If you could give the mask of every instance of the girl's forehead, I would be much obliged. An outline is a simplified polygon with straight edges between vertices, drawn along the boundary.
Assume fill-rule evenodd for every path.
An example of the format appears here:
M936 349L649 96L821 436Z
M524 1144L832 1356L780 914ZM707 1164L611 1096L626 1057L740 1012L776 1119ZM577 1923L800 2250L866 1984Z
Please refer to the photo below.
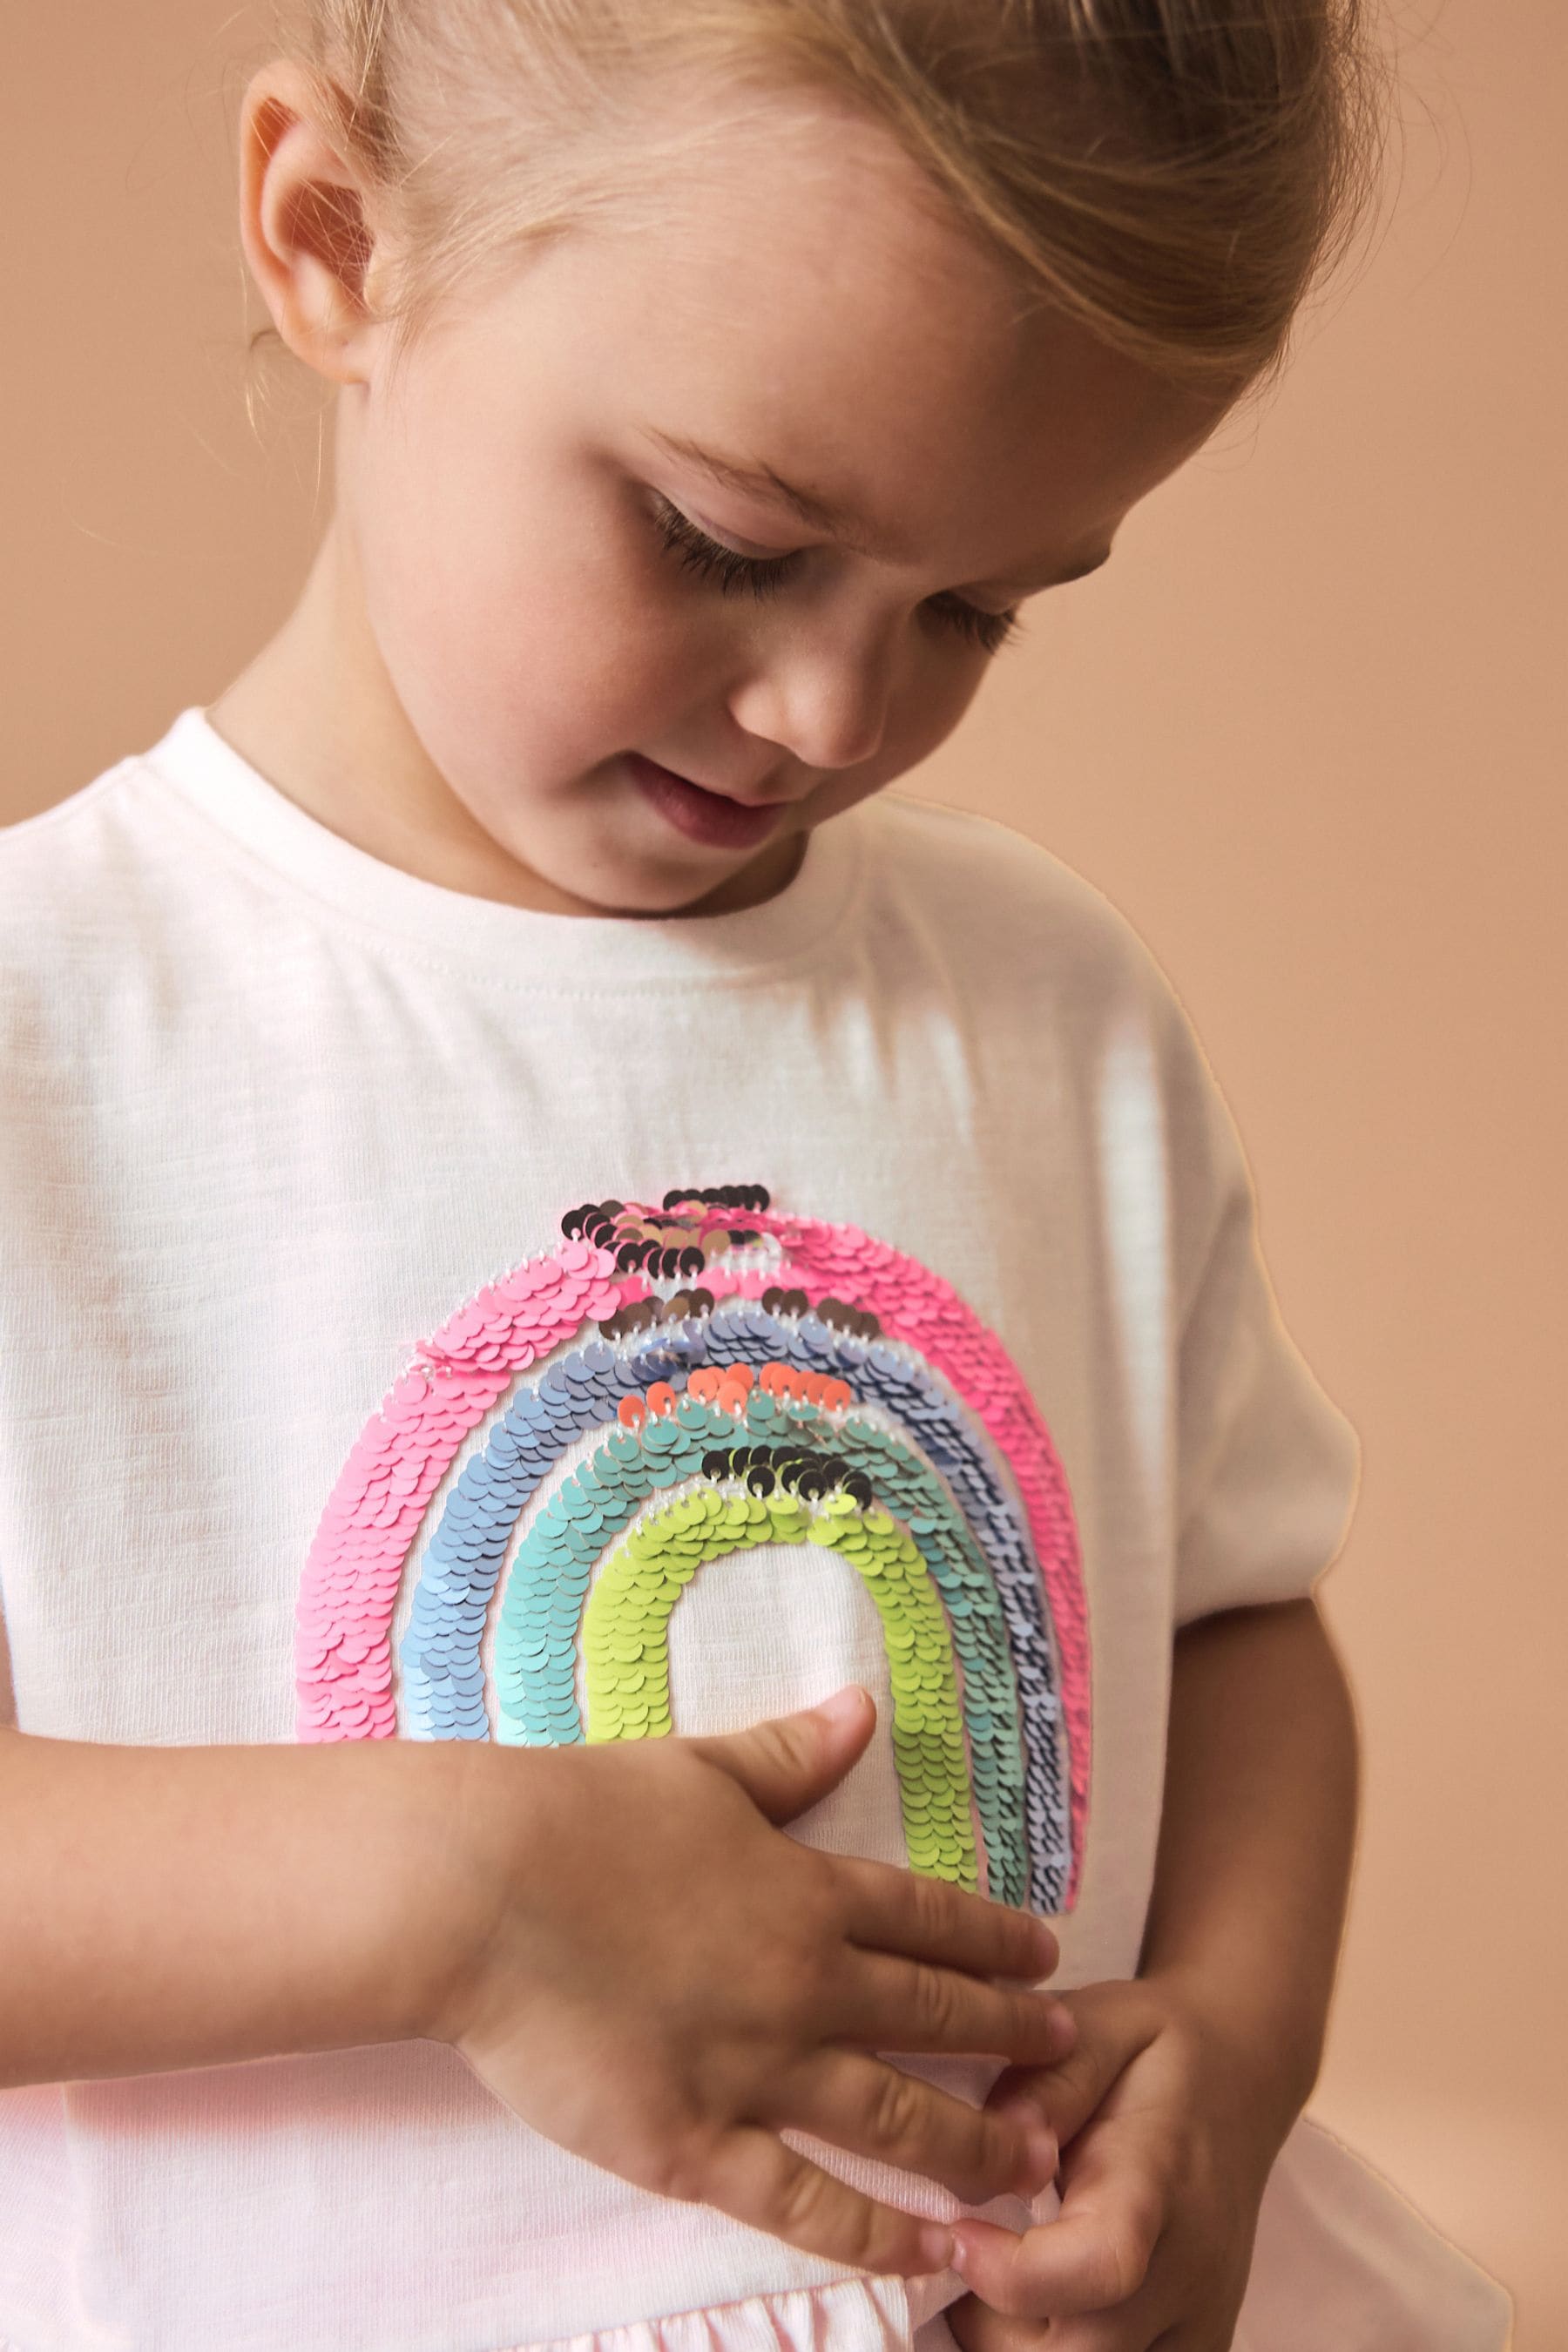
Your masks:
M735 167L756 203L700 205L689 190L627 232L609 224L562 240L501 295L499 331L532 390L553 383L584 421L677 464L679 480L730 491L746 502L725 514L766 512L770 474L781 545L805 530L897 563L931 562L933 540L1002 551L1021 591L1088 563L1129 508L1203 443L1223 413L1223 403L1164 383L1035 295L948 212L901 154L869 172L861 157L847 177L870 199L857 209L838 205L826 166L806 177L802 202L785 201L795 183L777 163L740 157ZM999 579L993 556L960 579ZM1048 545L1029 535L1031 516L1049 520Z

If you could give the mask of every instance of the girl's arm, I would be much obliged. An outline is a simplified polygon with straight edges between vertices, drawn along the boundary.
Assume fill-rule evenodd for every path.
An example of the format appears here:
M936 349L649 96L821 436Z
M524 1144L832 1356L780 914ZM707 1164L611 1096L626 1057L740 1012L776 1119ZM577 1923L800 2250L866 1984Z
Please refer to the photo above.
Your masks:
M1035 1989L1058 1963L1057 1941L1041 1921L899 1868L816 1852L780 1828L835 1787L868 1742L876 1709L854 1690L826 1706L727 1737L523 1750L458 1742L172 1748L113 1747L0 1732L0 2084L127 2074L416 2037L449 2042L498 2095L549 2138L649 2189L710 2204L807 2250L871 2269L923 2273L945 2265L951 2235L849 2189L784 2142L786 2127L939 2179L970 2202L1049 2179L1055 2145L1037 2123L989 2116L885 2063L881 2051L982 2053L1041 2063L1070 2047L1074 2031L1060 2004Z
M0 1738L0 2082L7 2084L151 2072L397 2039L429 2032L458 1956L469 1937L475 1890L461 1862L465 1775L457 1748L377 1741L323 1747L120 1748L5 1733Z
M1320 1612L1311 1599L1222 1612L1184 1628L1175 1639L1164 1796L1155 1878L1138 1974L1146 1981L1169 1980L1227 2026L1241 2058L1256 2075L1255 2094L1281 2143L1310 2095L1320 2068L1349 1897L1359 1801L1359 1742L1350 1686Z

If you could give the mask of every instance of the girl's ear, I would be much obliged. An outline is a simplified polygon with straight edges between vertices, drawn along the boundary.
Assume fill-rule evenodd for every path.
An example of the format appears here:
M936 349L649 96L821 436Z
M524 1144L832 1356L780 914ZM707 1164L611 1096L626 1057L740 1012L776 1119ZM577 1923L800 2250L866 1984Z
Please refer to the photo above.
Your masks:
M375 247L363 182L321 121L319 100L307 74L297 63L279 59L258 73L245 93L239 126L240 229L246 257L280 335L294 354L333 383L364 382L369 373L374 321L366 301L366 283Z

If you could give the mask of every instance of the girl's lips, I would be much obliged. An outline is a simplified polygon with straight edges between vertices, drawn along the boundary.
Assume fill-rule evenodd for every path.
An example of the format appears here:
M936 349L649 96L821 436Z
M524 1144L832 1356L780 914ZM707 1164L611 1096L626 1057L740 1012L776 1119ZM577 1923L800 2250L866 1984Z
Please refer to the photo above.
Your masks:
M787 803L772 803L747 806L684 780L638 753L623 755L626 770L643 795L673 827L688 838L705 845L733 849L755 848L773 830Z

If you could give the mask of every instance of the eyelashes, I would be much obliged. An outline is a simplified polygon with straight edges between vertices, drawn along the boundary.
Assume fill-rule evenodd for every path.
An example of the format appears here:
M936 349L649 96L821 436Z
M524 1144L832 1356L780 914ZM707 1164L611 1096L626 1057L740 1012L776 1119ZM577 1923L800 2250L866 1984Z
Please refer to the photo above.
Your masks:
M683 568L717 585L726 597L749 590L760 601L778 593L797 569L802 558L800 552L768 560L747 558L710 539L668 500L656 494L656 520L665 551L679 556ZM1016 614L990 614L951 596L932 598L930 608L942 621L993 656L1020 634Z

